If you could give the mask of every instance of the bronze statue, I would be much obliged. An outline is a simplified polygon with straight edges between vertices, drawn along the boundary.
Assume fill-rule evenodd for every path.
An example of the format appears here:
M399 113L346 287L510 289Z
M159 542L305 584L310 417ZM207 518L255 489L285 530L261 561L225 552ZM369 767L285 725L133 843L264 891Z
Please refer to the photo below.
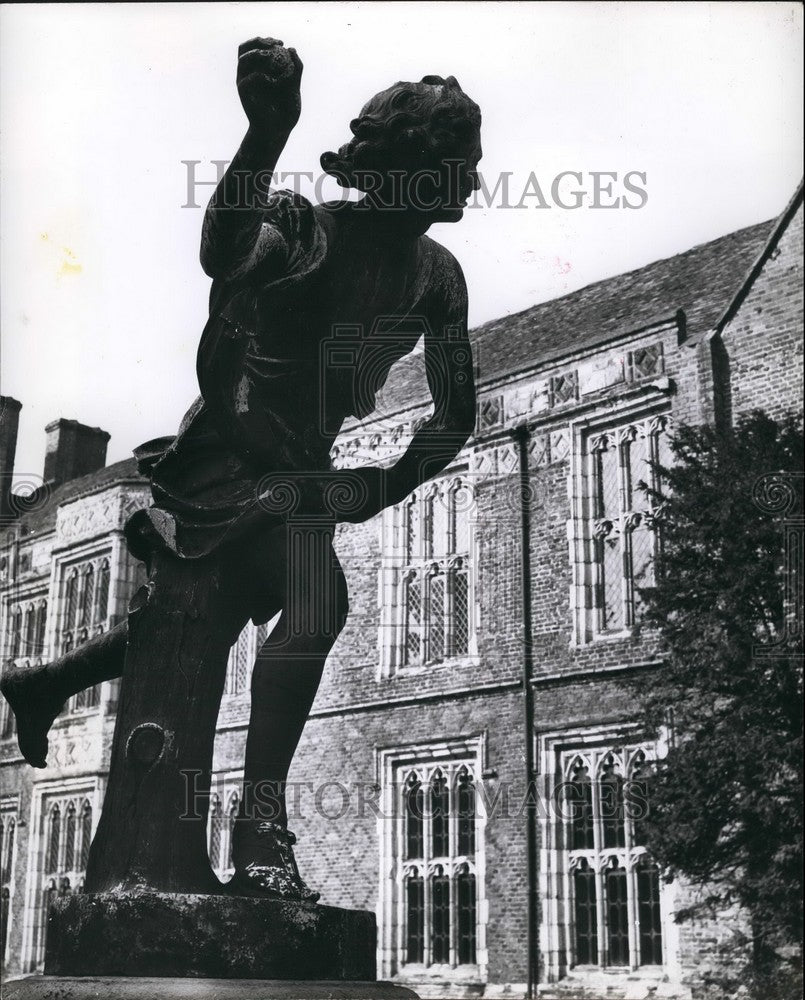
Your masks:
M188 772L198 771L197 789L209 789L212 746L228 651L250 617L258 625L283 612L255 662L240 814L235 826L233 856L236 874L227 891L316 900L296 870L284 801L284 784L330 650L348 614L347 586L331 542L337 521L367 520L446 468L475 426L475 395L464 277L452 254L424 234L433 222L458 221L477 182L476 169L481 156L480 112L452 77L397 84L373 97L350 126L354 137L337 152L322 155L323 170L366 195L363 200L316 205L266 184L300 115L301 60L277 40L255 38L239 47L237 82L249 129L205 213L200 263L212 280L209 318L200 343L197 368L201 392L167 452L139 457L151 476L154 506L133 516L126 528L129 547L149 565L149 583L133 599L128 621L42 668L8 675L1 686L16 715L20 749L31 765L45 767L48 729L68 696L103 680L123 676L108 792L87 870L88 891L143 885L171 891L222 891L210 871L203 834L205 816L181 816ZM345 419L368 415L393 363L413 350L424 331L424 361L435 409L395 465L338 472L331 466L330 449ZM352 329L350 364L336 365L331 346L344 347L343 329ZM256 788L272 790L273 811L249 792Z

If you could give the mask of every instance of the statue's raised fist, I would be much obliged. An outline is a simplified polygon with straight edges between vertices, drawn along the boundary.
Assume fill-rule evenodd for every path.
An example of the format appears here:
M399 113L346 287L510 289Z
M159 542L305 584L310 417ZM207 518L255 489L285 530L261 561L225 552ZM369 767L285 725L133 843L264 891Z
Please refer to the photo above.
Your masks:
M301 108L299 87L302 71L302 62L293 48L285 48L282 42L271 38L254 38L239 46L238 55L237 84L240 100L252 126L291 129L297 122Z

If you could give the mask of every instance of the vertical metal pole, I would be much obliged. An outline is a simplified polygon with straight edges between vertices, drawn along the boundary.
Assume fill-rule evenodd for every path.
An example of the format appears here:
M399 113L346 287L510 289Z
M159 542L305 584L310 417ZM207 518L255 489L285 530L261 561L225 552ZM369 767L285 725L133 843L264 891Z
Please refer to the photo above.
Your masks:
M534 773L534 753L533 694L531 684L533 672L533 640L530 543L531 533L530 502L530 487L528 467L528 450L529 430L525 424L515 428L519 459L519 485L521 520L521 579L523 626L523 653L522 676L523 691L526 788L527 890L527 999L531 1000L536 995L538 934L537 929L537 890L536 825Z

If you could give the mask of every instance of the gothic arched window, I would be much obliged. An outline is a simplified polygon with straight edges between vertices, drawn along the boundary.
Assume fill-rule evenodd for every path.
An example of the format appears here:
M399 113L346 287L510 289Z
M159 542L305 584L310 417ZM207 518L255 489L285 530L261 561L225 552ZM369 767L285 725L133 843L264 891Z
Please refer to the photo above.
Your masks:
M400 794L401 810L394 812L399 822L393 839L396 861L394 878L399 920L395 925L396 943L392 950L400 963L455 967L476 963L479 908L476 857L479 829L477 825L474 771L469 763L448 758L437 761L426 761L411 767L401 763L394 771L400 784L394 783L394 795Z
M571 945L568 964L634 969L647 965L662 965L663 929L659 872L640 837L641 820L645 815L645 793L639 793L640 777L652 767L645 747L612 749L593 745L578 751L561 751L561 772L568 779L565 787L570 808L555 822L560 831L554 841L558 860L565 851L564 870L571 875L566 889L570 897L566 921L567 938Z

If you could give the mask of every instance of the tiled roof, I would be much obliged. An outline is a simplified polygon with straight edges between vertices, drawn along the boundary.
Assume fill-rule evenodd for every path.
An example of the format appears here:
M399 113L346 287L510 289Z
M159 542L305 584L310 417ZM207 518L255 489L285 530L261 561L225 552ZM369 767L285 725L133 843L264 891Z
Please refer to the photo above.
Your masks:
M480 375L480 383L492 382L542 363L554 361L582 349L589 348L674 315L679 308L685 311L688 335L695 337L711 330L745 278L775 225L775 219L738 231L645 267L591 284L572 293L486 323L471 331ZM384 413L393 413L428 398L421 357L407 357L395 366L378 401Z
M57 507L81 496L93 493L121 482L132 481L146 483L146 479L137 472L137 461L133 457L112 464L94 472L56 486L49 491L42 503L28 513L17 519L15 523L19 530L21 538L51 530L55 524Z

